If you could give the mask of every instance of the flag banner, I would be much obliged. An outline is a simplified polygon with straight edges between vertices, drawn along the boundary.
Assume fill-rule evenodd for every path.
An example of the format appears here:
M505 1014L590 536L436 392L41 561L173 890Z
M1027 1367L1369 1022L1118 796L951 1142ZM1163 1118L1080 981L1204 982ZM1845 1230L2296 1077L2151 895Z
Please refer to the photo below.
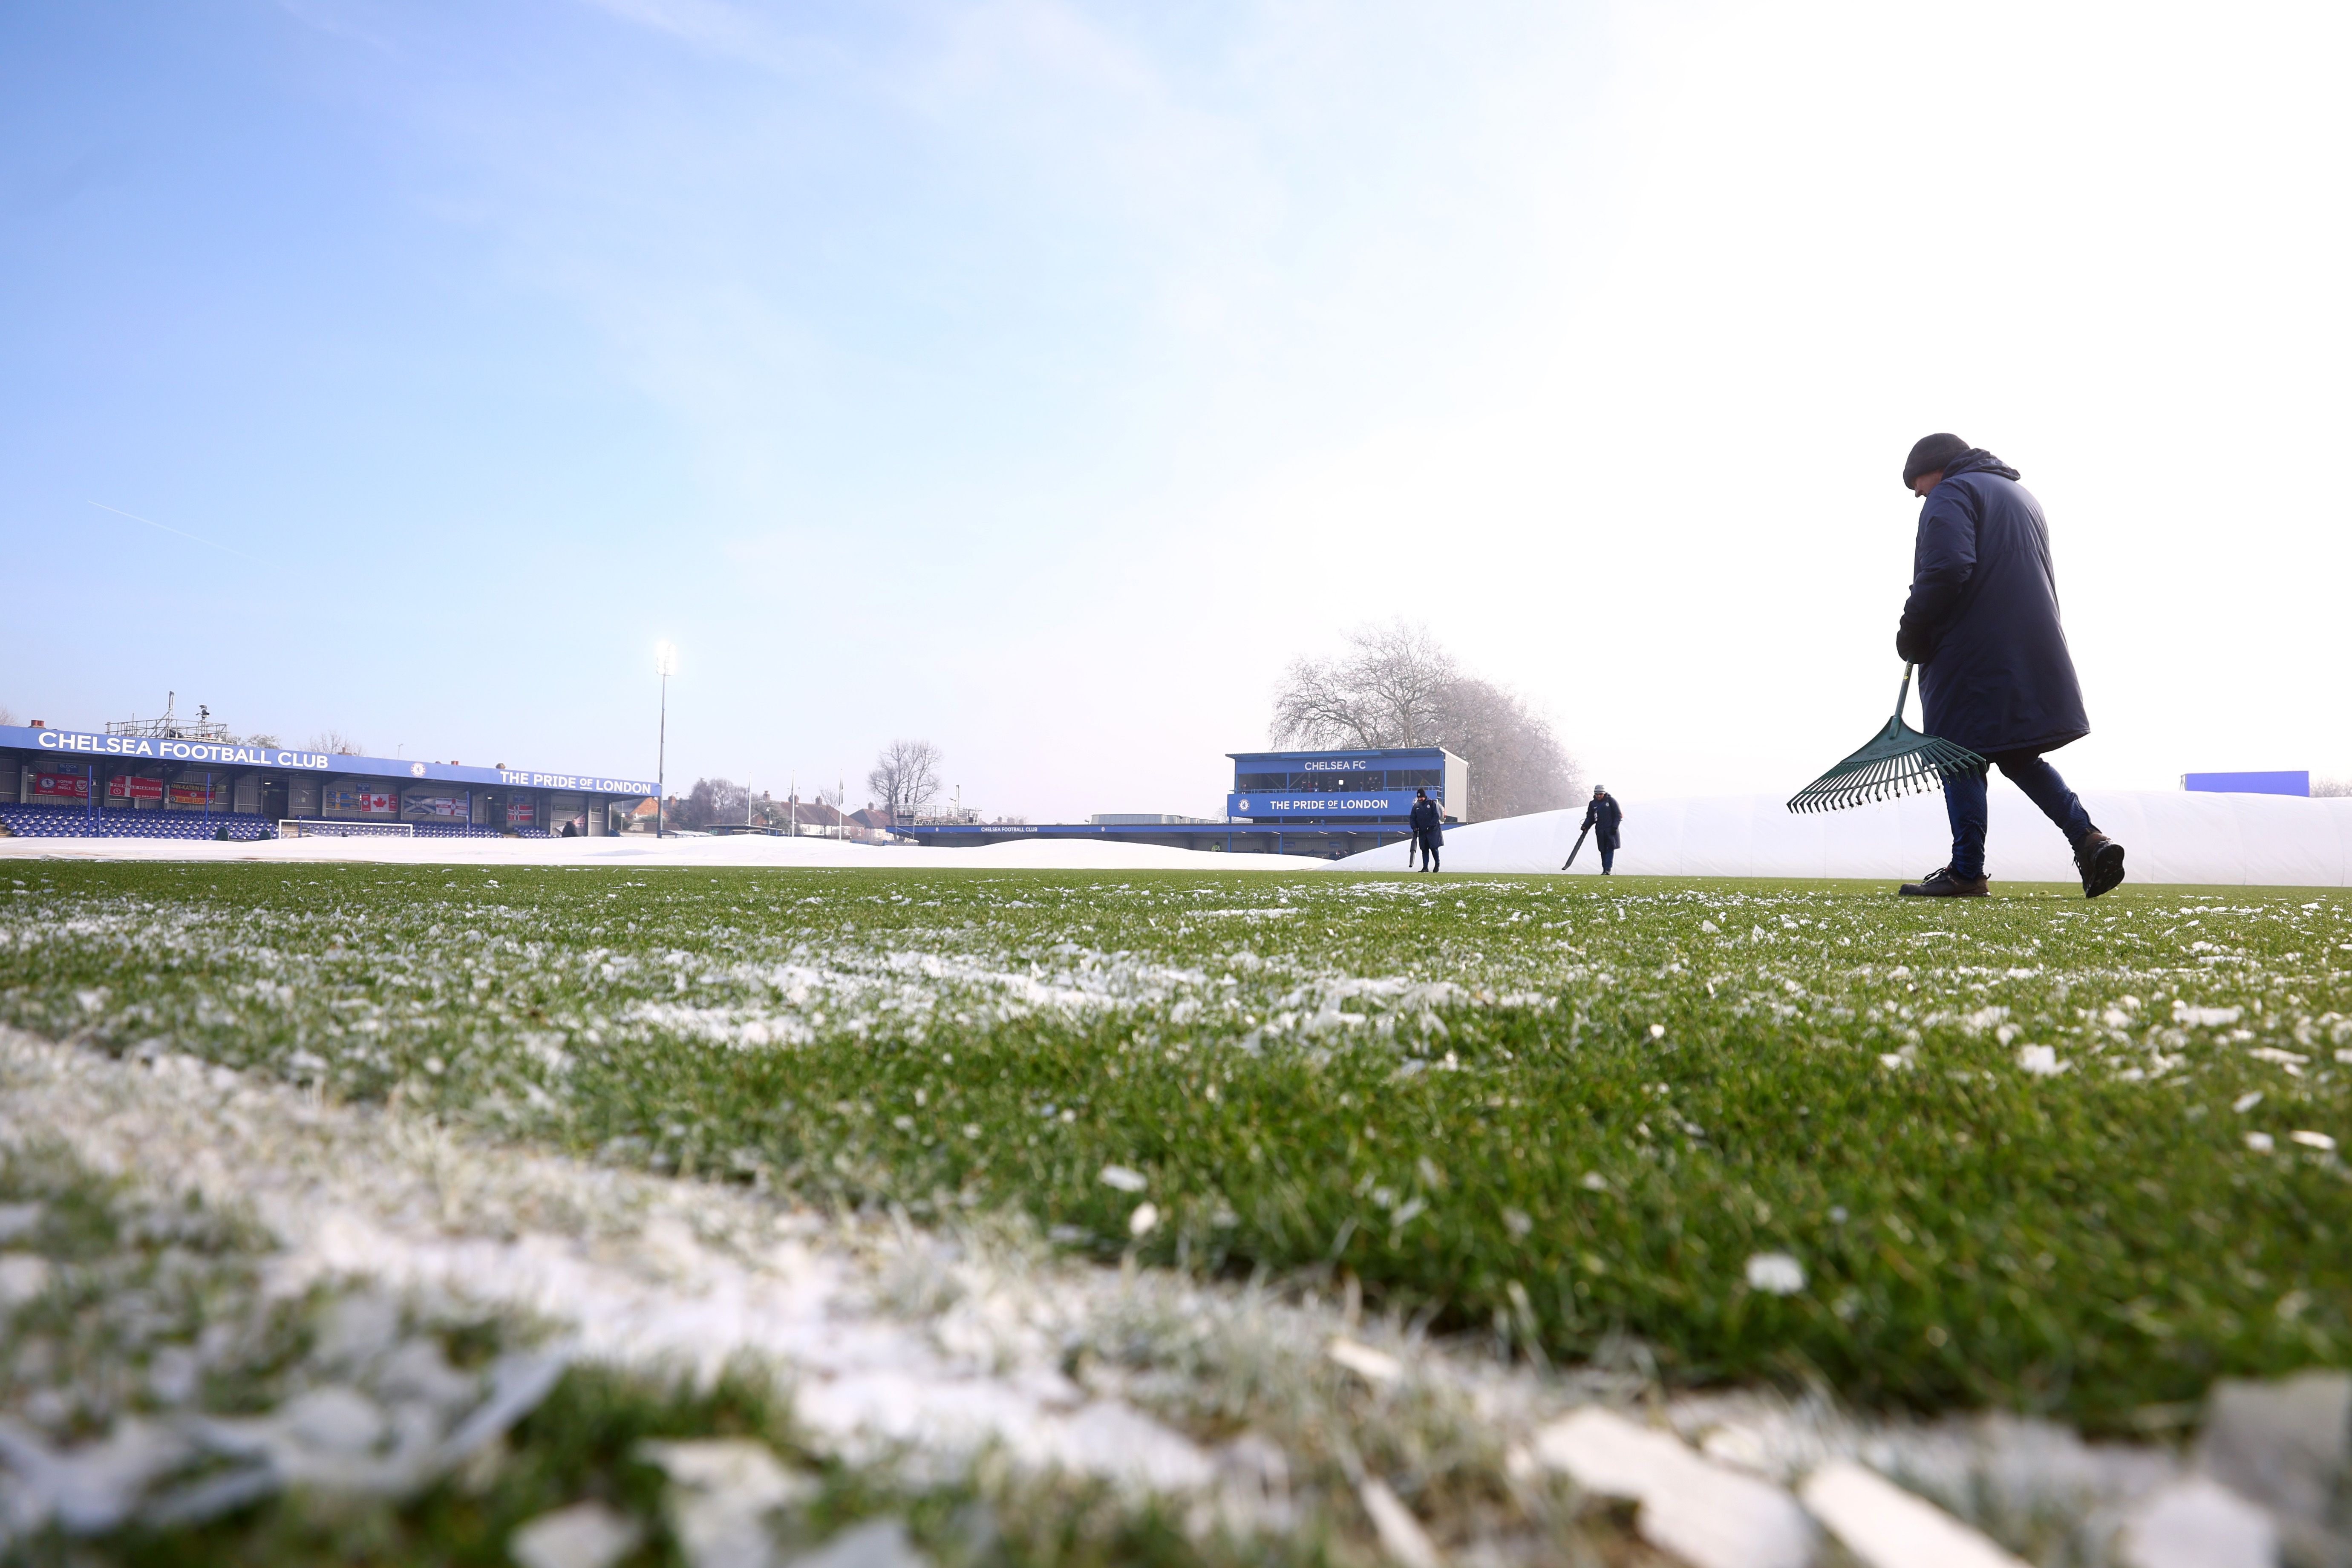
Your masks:
M346 786L329 788L323 794L324 811L327 815L395 816L398 810L398 796L395 793L358 790Z

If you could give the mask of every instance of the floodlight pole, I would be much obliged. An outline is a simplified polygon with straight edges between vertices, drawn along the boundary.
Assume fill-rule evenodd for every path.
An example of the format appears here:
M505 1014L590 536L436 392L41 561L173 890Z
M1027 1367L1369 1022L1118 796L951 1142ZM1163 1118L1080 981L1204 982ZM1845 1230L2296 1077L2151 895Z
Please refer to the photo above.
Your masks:
M662 642L656 647L656 668L661 680L660 720L657 745L656 839L666 837L666 731L667 682L675 667L675 647L667 642Z

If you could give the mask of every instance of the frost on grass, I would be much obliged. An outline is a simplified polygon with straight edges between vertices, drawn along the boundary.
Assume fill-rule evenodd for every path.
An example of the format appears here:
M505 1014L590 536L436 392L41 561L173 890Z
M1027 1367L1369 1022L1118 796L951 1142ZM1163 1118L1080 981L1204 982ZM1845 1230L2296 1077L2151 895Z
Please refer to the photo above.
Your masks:
M36 1283L0 1306L0 1545L58 1532L77 1536L200 1524L295 1488L362 1499L416 1493L478 1458L541 1403L565 1366L561 1350L535 1342L526 1327L446 1301L406 1300L372 1287L288 1290L268 1274L274 1247L252 1225L128 1187L87 1169L67 1145L19 1131L0 1152L0 1186L17 1219L16 1242L44 1265Z
M522 1568L614 1561L643 1546L688 1563L988 1562L990 1556L1249 1563L1391 1560L1503 1564L1626 1559L1625 1520L1601 1503L1632 1499L1640 1532L1693 1563L1802 1560L1813 1537L1791 1490L1854 1459L1899 1480L1927 1535L1951 1531L1933 1502L2039 1562L2107 1565L2117 1523L2200 1487L2172 1447L2094 1447L2042 1422L1876 1420L1765 1390L1676 1397L1654 1385L1637 1353L1572 1370L1507 1359L1479 1336L1437 1342L1417 1324L1364 1314L1356 1290L1195 1281L1171 1272L1084 1268L1041 1253L1013 1226L922 1231L894 1218L825 1219L766 1197L457 1142L404 1117L320 1105L301 1091L171 1059L123 1064L0 1030L0 1085L47 1142L13 1130L18 1159L0 1170L0 1226L54 1273L0 1322L19 1382L0 1456L1 1524L46 1550L71 1538L133 1542L188 1562L446 1561L499 1542ZM2231 1452L2278 1439L2261 1420L2237 1420ZM658 1392L695 1367L711 1395Z
M1211 1273L1324 1269L1348 1275L1373 1304L1559 1361L1637 1335L1670 1378L1738 1378L1801 1365L1860 1397L1898 1407L2051 1406L2116 1430L2197 1394L2212 1373L2336 1362L2352 1353L2352 1187L2339 1152L2352 1036L2351 931L2339 898L2126 889L2093 903L2051 890L1930 909L1851 886L1550 879L982 873L502 871L496 889L414 868L38 866L0 910L0 1017L137 1058L179 1053L639 1168L690 1173L930 1220L1015 1209L1066 1248ZM1803 1258L1806 1287L1780 1295L1746 1282L1747 1258Z

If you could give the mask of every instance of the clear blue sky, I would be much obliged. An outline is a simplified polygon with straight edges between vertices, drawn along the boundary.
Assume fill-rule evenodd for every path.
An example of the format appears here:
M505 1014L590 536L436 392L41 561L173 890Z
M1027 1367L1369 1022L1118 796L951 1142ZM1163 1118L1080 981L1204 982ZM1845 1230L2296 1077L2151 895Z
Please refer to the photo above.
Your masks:
M2189 767L2352 766L2340 690L2348 323L2344 18L2336 7L1940 7L1346 4L736 5L708 0L416 5L315 0L36 4L0 10L0 510L9 581L0 705L62 725L156 712L169 687L244 730L349 731L382 753L627 771L652 767L655 640L677 641L670 775L852 783L894 734L938 741L968 803L1036 816L1218 806L1224 751L1260 744L1274 677L1361 619L1406 613L1548 707L1592 770L1629 795L1792 786L1867 735L1887 700L1912 514L1895 477L1912 437L1951 427L2016 462L2052 510L2063 593L2097 733L2069 755L2082 782L2159 786Z

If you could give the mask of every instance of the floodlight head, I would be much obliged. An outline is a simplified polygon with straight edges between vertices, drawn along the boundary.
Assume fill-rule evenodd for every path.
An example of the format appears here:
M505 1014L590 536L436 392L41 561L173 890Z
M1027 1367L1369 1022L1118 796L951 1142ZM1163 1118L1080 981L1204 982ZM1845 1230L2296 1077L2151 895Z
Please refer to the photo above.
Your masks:
M656 674L665 677L675 675L677 667L677 647L667 640L656 643Z

